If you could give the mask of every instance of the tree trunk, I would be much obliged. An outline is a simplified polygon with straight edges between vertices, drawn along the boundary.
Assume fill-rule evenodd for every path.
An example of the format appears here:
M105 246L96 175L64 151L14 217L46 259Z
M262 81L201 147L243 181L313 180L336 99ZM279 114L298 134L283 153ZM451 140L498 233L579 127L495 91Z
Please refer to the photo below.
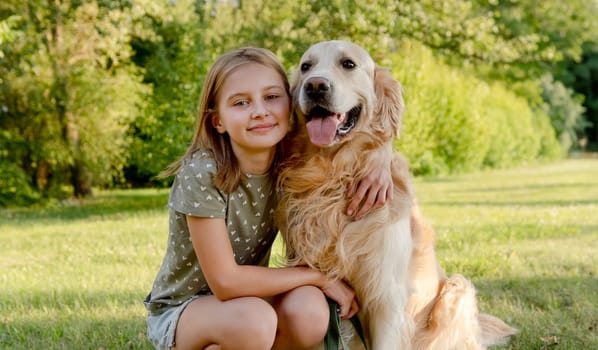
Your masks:
M44 161L39 164L36 169L35 175L35 179L36 187L39 190L43 192L47 187L49 182L49 176L51 169L50 165L48 162Z
M71 171L71 180L73 188L73 192L75 197L79 198L91 196L93 195L91 183L91 177L89 172L86 166L80 161L76 161L75 165L72 166Z
M54 0L54 2L50 1L49 5L53 15L52 20L54 21L46 35L44 42L48 51L53 70L54 80L53 96L55 103L57 115L62 127L62 135L65 146L69 148L72 159L72 163L69 176L74 196L78 198L92 195L91 179L91 175L86 166L82 154L77 119L78 116L69 111L69 93L68 89L67 78L64 67L67 67L66 58L67 55L63 40L62 13L60 8L61 4L59 0Z
M71 181L74 196L78 198L84 197L92 195L91 179L91 175L86 166L83 160L83 155L81 149L81 145L79 133L75 115L68 112L66 114L66 139L71 149L73 160L73 164L71 167Z

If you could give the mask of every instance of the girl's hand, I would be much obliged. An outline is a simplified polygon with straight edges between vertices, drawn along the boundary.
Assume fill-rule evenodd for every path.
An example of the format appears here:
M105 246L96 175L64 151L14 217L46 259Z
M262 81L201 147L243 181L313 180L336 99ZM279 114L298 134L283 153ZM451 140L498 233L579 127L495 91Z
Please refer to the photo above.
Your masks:
M347 195L351 200L347 209L347 215L351 216L358 209L357 213L353 216L353 220L359 220L371 209L382 207L387 201L392 201L393 197L393 184L391 170L391 156L389 152L382 152L381 156L376 159L373 163L372 169L367 176L363 178L356 184L350 184Z
M341 319L349 319L358 312L359 308L355 295L355 293L343 280L335 280L329 279L322 288L324 294L338 303L340 311L339 316L340 314Z

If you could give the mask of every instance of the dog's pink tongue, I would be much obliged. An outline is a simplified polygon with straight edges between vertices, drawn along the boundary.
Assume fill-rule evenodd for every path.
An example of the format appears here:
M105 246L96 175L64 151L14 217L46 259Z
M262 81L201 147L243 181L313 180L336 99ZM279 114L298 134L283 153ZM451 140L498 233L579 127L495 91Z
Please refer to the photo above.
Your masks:
M336 134L337 125L340 123L339 119L334 116L330 116L321 118L320 117L314 118L306 124L308 134L312 143L316 145L328 145L332 143Z

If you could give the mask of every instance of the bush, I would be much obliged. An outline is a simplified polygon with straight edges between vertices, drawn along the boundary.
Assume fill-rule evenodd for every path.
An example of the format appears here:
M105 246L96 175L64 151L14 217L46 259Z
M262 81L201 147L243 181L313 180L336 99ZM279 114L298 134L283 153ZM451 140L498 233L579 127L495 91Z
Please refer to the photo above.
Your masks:
M582 106L583 100L583 96L579 95L574 95L574 91L565 87L560 81L555 81L551 75L546 75L541 78L542 90L542 96L545 103L543 109L550 118L551 123L557 135L560 142L563 154L566 154L577 142L577 134L584 132L585 128L591 125L582 117L586 109Z
M38 201L40 197L39 193L34 190L29 183L27 176L23 170L13 163L4 160L0 160L0 173L3 173L0 177L0 207L17 206L26 206Z
M536 125L536 129L540 138L540 149L538 152L538 160L553 160L562 157L561 146L557 139L555 131L551 124L550 119L542 110L537 110L535 114L534 124Z
M392 66L393 75L403 84L406 108L401 135L394 145L410 160L413 173L421 175L430 175L473 171L486 167L500 168L525 163L539 158L552 160L559 155L555 151L556 140L547 115L541 111L532 110L527 100L500 83L488 83L470 74L452 68L436 60L430 50L414 42L405 41L399 52L383 63Z
M431 174L463 172L479 169L482 163L488 147L486 140L489 133L479 112L479 100L475 95L482 82L452 69L438 62L432 55L430 51L415 43L406 42L400 53L394 57L393 72L403 85L405 91L406 109L403 132L397 146L410 160L414 174Z
M518 97L499 84L494 84L489 87L487 94L482 97L487 128L491 131L488 141L489 148L484 160L484 166L494 168L502 168L519 164L535 159L539 152L540 148L541 137L534 124L535 116L524 98Z

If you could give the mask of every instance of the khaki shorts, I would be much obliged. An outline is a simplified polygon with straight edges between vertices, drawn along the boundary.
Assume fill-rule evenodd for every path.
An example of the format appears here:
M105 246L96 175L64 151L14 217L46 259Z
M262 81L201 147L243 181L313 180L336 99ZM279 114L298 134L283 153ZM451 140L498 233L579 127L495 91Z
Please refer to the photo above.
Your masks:
M194 296L184 302L178 306L170 307L160 314L154 315L149 314L147 318L147 337L153 344L157 350L170 350L175 344L175 336L176 328L180 315L189 303L203 295L197 295L199 296Z

